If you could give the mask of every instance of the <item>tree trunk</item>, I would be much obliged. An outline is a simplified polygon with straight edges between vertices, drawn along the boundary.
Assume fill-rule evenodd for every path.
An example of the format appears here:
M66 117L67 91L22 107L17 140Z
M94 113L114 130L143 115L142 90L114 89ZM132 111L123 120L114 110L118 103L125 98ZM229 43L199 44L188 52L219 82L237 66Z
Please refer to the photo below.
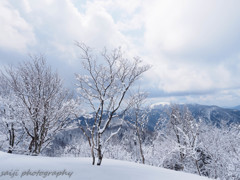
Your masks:
M29 148L30 155L35 156L39 155L41 150L41 147L39 147L38 138L36 137L32 137L32 139L30 143Z
M32 154L33 156L37 156L38 154L38 139L36 136L34 139L34 149Z
M98 152L98 161L97 165L100 166L103 158L103 155L101 149L101 145L99 145L97 150Z
M136 122L137 135L139 143L139 147L142 160L142 163L145 164L145 158L143 152L142 145L141 136L139 130L137 126L137 124Z
M145 164L145 159L142 148L142 143L140 139L139 144L140 148L140 152L142 159L142 163Z
M176 134L178 145L179 143L180 153L180 157L182 162L185 157L185 154L182 152L180 151L182 151L181 148L180 136L177 134Z
M94 150L94 145L92 145L91 150L92 160L93 158L92 165L96 164L95 163L95 159Z
M97 151L98 159L97 165L100 166L102 161L103 156L102 152L101 139L101 135L102 134L98 133L97 147Z
M196 159L195 162L198 172L198 173L201 177L201 173L198 165L198 161Z
M8 153L12 153L13 147L14 147L15 139L15 134L13 124L11 124L11 129L9 131L9 138L10 136L9 141L9 148Z
M31 155L33 146L34 139L33 137L29 145L29 146L30 147L28 148Z

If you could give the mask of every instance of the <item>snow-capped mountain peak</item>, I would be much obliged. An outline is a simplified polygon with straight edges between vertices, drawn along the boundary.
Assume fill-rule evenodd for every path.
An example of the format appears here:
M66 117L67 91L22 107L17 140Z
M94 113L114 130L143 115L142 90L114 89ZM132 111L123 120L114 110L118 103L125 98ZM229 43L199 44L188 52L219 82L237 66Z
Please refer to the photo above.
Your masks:
M157 109L161 107L168 106L170 105L170 102L159 102L155 103L151 105L150 106L151 109Z

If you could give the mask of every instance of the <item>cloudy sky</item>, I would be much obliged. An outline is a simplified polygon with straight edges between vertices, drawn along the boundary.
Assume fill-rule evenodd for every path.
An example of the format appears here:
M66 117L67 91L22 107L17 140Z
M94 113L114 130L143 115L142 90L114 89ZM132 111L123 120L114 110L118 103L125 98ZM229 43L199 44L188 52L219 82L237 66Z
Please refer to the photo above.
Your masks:
M79 49L74 45L74 41L83 42L96 49L104 47L113 48L121 46L129 56L139 56L147 63L152 65L152 69L146 73L141 82L142 86L149 92L149 96L152 102L165 101L179 103L215 104L221 106L233 106L240 105L240 0L195 0L88 0L43 0L39 1L27 0L0 0L0 67L9 64L15 64L28 58L28 54L36 54L41 53L45 55L50 65L59 72L64 79L67 87L73 87L74 81L74 74L80 71Z

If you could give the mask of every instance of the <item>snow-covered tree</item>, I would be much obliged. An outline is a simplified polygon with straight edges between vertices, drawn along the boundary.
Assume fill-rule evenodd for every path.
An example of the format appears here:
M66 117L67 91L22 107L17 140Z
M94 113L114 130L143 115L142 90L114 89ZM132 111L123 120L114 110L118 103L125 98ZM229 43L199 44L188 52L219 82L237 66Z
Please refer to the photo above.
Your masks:
M240 160L239 156L240 152L240 128L239 124L228 124L222 121L220 127L205 125L201 128L200 138L201 140L201 146L210 154L211 158L211 164L208 165L208 171L209 169L208 177L216 179L222 179L226 180L231 179L236 180L240 178Z
M172 142L169 144L175 144L175 146L172 150L172 153L170 154L170 158L166 158L166 160L164 164L165 167L177 170L182 170L185 168L189 168L189 166L195 166L196 172L200 175L201 175L201 171L198 162L199 154L197 150L198 146L199 126L197 122L193 117L191 113L186 106L182 109L180 109L180 107L176 105L171 105L169 114L169 118L170 119L166 120L166 124L164 128L162 129L163 133L167 140Z
M0 131L2 135L1 141L0 139L2 145L1 148L9 153L12 153L15 149L16 151L16 144L17 146L20 142L23 143L23 140L24 132L21 126L19 119L21 114L21 110L18 106L17 99L13 93L9 85L2 75L0 78Z
M88 140L91 147L91 152L93 160L93 164L95 164L95 155L94 151L96 150L98 159L97 165L101 165L103 154L102 149L107 141L120 130L118 128L116 132L111 133L109 137L103 142L102 136L109 127L113 119L122 119L118 115L123 113L132 106L132 102L129 99L128 93L130 89L143 73L149 69L149 66L141 65L141 61L137 56L132 60L124 58L121 49L116 49L109 53L105 49L101 54L101 56L97 56L92 50L84 44L76 43L80 50L81 50L82 62L84 70L87 74L77 74L76 77L78 83L77 86L78 93L87 106L88 104L91 109L93 118L91 118L92 122L86 121L81 123L85 125L81 127Z
M50 67L46 63L45 57L41 56L37 56L31 57L31 59L20 64L15 68L11 67L7 68L4 74L4 77L7 81L11 90L16 98L17 104L21 111L21 117L17 120L22 122L21 124L25 132L29 139L28 154L34 155L38 155L46 146L48 146L54 136L58 131L62 130L67 121L70 117L75 107L75 101L71 99L69 91L63 88L62 81L59 77L57 73L53 72Z
M136 138L137 138L135 143L138 144L142 163L145 164L145 160L143 148L143 143L144 135L147 130L148 118L148 109L145 107L143 107L147 97L147 94L143 92L138 91L137 93L133 95L132 102L133 100L133 105L132 109L130 109L128 113L130 118L130 121L129 121L134 128L136 136Z

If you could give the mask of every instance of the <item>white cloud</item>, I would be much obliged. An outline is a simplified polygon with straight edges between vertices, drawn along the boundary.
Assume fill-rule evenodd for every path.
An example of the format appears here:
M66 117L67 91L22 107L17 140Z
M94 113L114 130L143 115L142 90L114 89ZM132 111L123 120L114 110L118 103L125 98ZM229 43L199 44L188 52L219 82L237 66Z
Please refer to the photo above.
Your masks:
M74 64L75 59L79 56L77 49L74 45L74 41L78 41L83 42L94 48L101 48L105 46L110 48L122 46L125 49L129 49L131 43L119 30L111 14L109 13L107 8L113 6L107 6L108 0L106 3L98 1L88 2L84 5L85 9L83 12L79 11L76 4L69 0L43 0L38 2L38 3L28 0L17 1L17 7L22 14L22 15L33 27L37 35L38 44L34 51L40 52L44 52L57 55L61 54L61 58L70 61L68 62ZM109 3L113 4L110 0Z
M238 79L240 71L235 68L240 66L240 62L238 57L240 44L240 21L240 13L238 9L240 2L232 0L227 2L214 0L212 1L194 1L188 0L180 1L176 0L160 1L155 1L151 3L147 4L143 16L145 25L144 44L143 49L147 49L146 59L155 66L152 71L148 73L148 78L152 86L168 93L178 93L189 92L187 93L203 92L227 88L240 87L240 83Z
M10 50L8 49L13 50L21 52L25 52L28 46L33 46L35 43L35 36L32 28L30 24L29 24L20 16L19 12L10 5L8 1L4 0L3 0L1 1L0 2L0 46L1 49Z
M235 42L235 37L239 37L240 24L237 22L240 17L239 8L240 2L232 0L227 2L215 0L211 1L204 0L202 1L197 1L185 0L183 1L173 0L167 1L156 1L152 5L147 6L145 14L146 30L145 38L147 45L150 49L161 50L179 54L190 53L189 50L194 51L204 50L212 53L216 53Z
M149 87L156 88L167 93L181 93L186 92L191 93L211 91L213 90L231 88L239 88L240 86L239 78L240 74L239 67L240 65L239 58L235 57L231 59L225 59L225 61L221 61L216 63L211 64L211 62L202 63L194 62L187 62L183 60L179 62L169 59L163 56L158 58L158 56L150 58L150 61L154 64L152 69L146 75L147 80Z
M88 1L66 0L42 0L37 2L29 0L19 0L5 1L0 2L0 20L1 26L0 33L0 50L5 49L9 49L23 50L31 52L43 52L48 56L55 57L53 61L61 59L63 64L67 64L72 71L66 72L66 67L61 69L66 73L72 73L76 72L77 60L79 56L78 49L74 45L75 40L83 42L94 48L101 48L106 45L110 49L114 47L122 46L125 52L131 56L138 55L154 66L146 75L142 83L150 89L168 94L183 95L187 93L191 94L215 92L219 92L227 89L240 88L240 82L238 78L240 75L240 33L240 13L239 8L240 2L235 0L225 1L214 0L210 1L206 0L200 1L185 0L181 1L175 0L170 0L166 1L160 0L142 1L144 0L130 0L126 1L118 0L94 0ZM234 92L228 90L226 94ZM171 99L180 99L175 97ZM230 97L224 95L225 98ZM57 64L53 62L50 64Z

